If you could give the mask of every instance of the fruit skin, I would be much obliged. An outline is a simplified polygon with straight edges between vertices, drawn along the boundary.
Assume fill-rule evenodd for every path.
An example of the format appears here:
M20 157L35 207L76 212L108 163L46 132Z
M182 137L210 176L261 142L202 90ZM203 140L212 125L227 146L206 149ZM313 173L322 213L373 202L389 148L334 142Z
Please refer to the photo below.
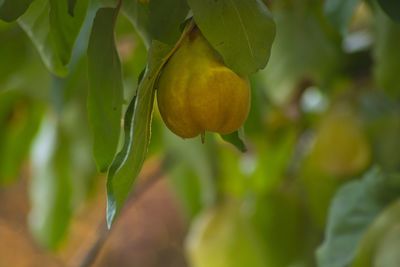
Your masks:
M208 131L227 134L235 131L243 124L247 117L250 105L250 86L247 78L241 77L224 65L223 61L217 53L210 45L198 29L194 28L182 41L181 45L168 61L159 78L157 89L157 101L161 116L169 129L177 135L183 138L191 138Z

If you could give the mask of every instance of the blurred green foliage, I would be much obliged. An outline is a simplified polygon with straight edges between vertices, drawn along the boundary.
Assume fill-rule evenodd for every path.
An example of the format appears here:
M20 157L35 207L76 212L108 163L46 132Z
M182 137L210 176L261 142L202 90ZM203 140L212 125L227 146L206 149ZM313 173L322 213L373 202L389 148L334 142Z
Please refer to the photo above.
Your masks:
M66 1L45 0L21 1L0 0L0 185L5 187L17 180L24 170L30 178L31 209L28 223L34 236L45 248L58 248L67 235L71 217L93 189L97 178L95 159L103 172L108 174L108 222L113 221L133 188L146 156L160 158L191 226L187 240L188 258L194 267L253 266L310 266L333 267L358 266L398 267L400 260L394 249L399 246L400 146L400 52L398 45L400 38L399 10L392 8L391 1L294 0L270 1L249 0L245 2L222 0L174 0L169 2L153 0L120 2L112 0ZM251 111L243 129L228 136L207 133L204 144L198 139L184 140L174 135L165 126L153 101L158 75L179 43L179 35L193 28L192 14L206 38L235 69L246 75L251 74L269 59L267 67L250 76L252 91ZM213 16L207 16L211 7Z

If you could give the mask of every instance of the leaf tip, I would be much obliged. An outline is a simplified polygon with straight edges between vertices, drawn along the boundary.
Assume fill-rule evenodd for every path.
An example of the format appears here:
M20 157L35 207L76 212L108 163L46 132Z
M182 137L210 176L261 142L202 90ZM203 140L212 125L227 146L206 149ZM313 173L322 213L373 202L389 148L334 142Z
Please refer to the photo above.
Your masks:
M116 215L116 210L117 210L116 206L116 202L114 198L109 194L107 200L107 209L106 216L107 228L110 229L115 219Z

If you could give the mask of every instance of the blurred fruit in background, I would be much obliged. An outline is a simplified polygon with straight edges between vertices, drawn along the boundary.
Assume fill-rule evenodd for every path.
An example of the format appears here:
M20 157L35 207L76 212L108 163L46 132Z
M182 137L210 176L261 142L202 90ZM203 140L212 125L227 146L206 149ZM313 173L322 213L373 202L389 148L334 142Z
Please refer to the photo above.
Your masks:
M187 237L186 244L189 261L193 267L234 267L245 266L264 267L269 266L268 262L262 249L262 243L258 236L242 213L240 204L227 202L219 204L215 207L205 210L195 218L190 231Z
M316 131L313 143L309 153L311 167L327 175L342 177L350 177L358 174L367 168L371 160L371 151L370 144L360 119L350 106L338 104L332 107L330 111L321 118L321 122Z

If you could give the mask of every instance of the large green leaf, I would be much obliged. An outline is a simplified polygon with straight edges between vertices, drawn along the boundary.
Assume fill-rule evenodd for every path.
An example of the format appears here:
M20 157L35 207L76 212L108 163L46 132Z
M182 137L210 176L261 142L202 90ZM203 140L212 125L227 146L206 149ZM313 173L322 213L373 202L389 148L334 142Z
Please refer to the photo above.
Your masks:
M392 19L397 22L400 22L400 2L396 0L377 0L377 1L385 13Z
M48 99L48 88L50 76L43 64L40 57L24 31L19 26L17 23L4 23L0 22L0 40L8 40L0 42L0 91L11 90L18 90L30 95L35 99ZM2 27L2 25L6 25L8 27Z
M76 40L80 32L87 13L88 4L88 0L79 1L75 7L75 16L72 17L68 12L68 5L67 1L48 0L35 0L25 14L18 19L19 24L24 30L33 42L42 58L43 62L50 71L59 76L64 76L68 73L67 64L69 63Z
M48 1L44 0L36 0L30 7L26 13L21 17L19 18L18 23L24 30L30 38L38 50L38 51L41 56L43 61L47 68L56 74L62 76L67 74L67 69L62 63L60 59L52 48L52 43L50 35L49 12L49 5Z
M143 164L150 139L151 131L151 123L156 82L158 76L162 68L172 54L179 45L182 37L173 48L159 41L153 41L148 57L148 64L141 80L140 80L136 95L132 100L125 115L125 125L124 130L125 138L123 147L113 162L108 173L107 191L108 195L107 208L107 222L110 227L116 216L120 211L130 192ZM190 29L194 26L191 22L181 36L185 36Z
M319 248L317 252L317 259L320 267L344 267L349 265L353 260L356 254L357 245L371 222L388 204L399 196L400 192L400 176L396 175L390 175L381 171L379 168L375 167L368 172L362 180L351 182L345 185L339 190L334 199L330 211L328 225L326 229L324 242Z
M139 85L136 96L132 100L126 112L124 121L125 125L124 129L125 139L123 148L119 153L111 165L108 176L107 189L108 194L107 209L107 220L109 227L121 209L131 190L136 178L140 171L144 161L150 139L151 131L151 122L155 90L155 83L162 66L165 62L164 58L170 49L166 49L167 47L161 43L155 42L152 46L149 55L150 60L156 61L155 64L149 64Z
M222 0L218 1L212 0L188 0L189 5L193 12L195 21L206 38L211 44L222 56L226 64L239 74L246 75L253 73L265 67L269 58L271 48L275 33L275 26L270 13L265 5L259 0Z
M160 0L154 0L149 2L149 19L148 30L152 38L152 39L160 41L171 45L175 43L179 37L181 33L180 26L183 22L188 13L189 8L185 0L172 0L168 1Z
M153 0L146 3L146 1L135 0L131 1L123 1L123 10L135 27L140 33L148 47L152 40L156 40L168 44L174 44L180 35L180 26L183 22L188 12L188 7L185 0L172 0L168 1L160 0Z
M74 16L70 16L68 2L64 1L54 0L50 0L50 13L49 17L50 29L50 33L52 40L54 44L53 48L64 66L69 63L74 45L86 16L89 0L79 0L74 8Z
M25 33L16 25L9 24L13 26L6 29L0 29L0 40L11 40L9 41L0 42L0 56L1 60L0 65L0 90L5 89L5 85L14 75L19 74L23 72L22 69L31 61L27 58L29 57L30 44L25 41L26 40ZM21 79L26 77L21 77Z
M351 19L356 7L360 0L327 0L324 4L324 10L326 15L331 23L342 33L346 33L348 25Z
M0 19L9 22L13 21L20 17L21 15L25 13L29 6L33 1L34 0L2 0L4 1L0 1Z
M103 172L107 170L113 159L117 150L120 135L120 131L123 95L123 89L121 65L115 44L114 29L115 22L118 13L118 9L108 8L104 8L98 10L93 26L88 48L88 70L90 86L88 96L88 114L94 137L94 156L98 169Z

